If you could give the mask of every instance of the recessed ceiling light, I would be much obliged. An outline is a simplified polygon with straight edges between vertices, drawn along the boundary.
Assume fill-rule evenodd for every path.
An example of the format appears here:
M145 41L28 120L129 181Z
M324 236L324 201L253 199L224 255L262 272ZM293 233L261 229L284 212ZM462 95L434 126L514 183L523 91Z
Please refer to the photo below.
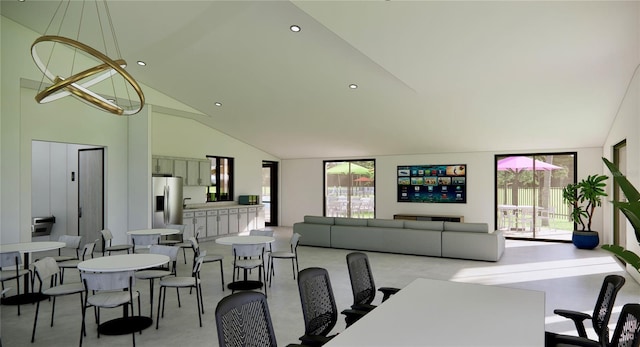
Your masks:
M218 107L221 107L222 105L222 103L220 102L215 102L214 105Z
M141 66L146 66L146 63L142 61L137 61L137 64Z
M290 28L291 31L294 32L299 32L301 31L301 27L297 25L291 25Z
M352 89L357 89L358 87L358 85L356 84L349 84L349 88Z

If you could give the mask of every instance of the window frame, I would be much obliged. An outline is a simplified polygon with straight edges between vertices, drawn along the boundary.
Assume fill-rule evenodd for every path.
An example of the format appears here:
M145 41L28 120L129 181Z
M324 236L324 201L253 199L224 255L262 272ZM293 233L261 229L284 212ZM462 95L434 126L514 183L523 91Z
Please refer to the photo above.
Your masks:
M224 202L234 201L234 158L225 156L207 155L207 159L211 162L211 171L215 171L215 178L211 178L212 184L207 189L207 202L211 202L226 201ZM226 166L228 175L226 185L221 179L222 167L221 162L226 162ZM211 188L214 188L215 192L211 192ZM213 183L215 179L215 184Z

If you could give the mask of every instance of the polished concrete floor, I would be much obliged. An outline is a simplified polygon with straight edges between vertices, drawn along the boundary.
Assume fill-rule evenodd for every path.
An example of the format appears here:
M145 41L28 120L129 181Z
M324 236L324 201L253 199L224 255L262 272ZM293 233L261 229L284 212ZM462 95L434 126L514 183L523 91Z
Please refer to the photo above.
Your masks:
M554 308L564 308L591 313L604 276L613 273L624 275L628 280L618 296L616 308L611 321L612 328L623 304L640 300L640 287L610 255L601 250L578 250L570 244L520 241L507 241L507 248L501 260L497 263L368 252L377 286L403 287L418 277L521 288L545 292L546 307L545 330L570 333L576 331L570 322L553 314ZM160 321L159 330L152 327L136 335L136 345L141 346L217 346L217 338L214 314L216 303L231 291L221 289L219 265L206 264L202 273L205 310L202 328L198 324L195 296L184 290L181 294L182 307L178 308L175 291L168 291L165 315ZM51 303L42 302L35 343L30 343L35 306L23 306L21 316L17 316L16 307L0 306L2 346L73 346L79 343L81 312L78 296L58 298L54 327L49 326ZM293 279L290 260L281 260L276 263L276 275L268 292L268 302L278 342L281 346L297 342L304 329L297 284ZM327 268L330 274L339 310L349 307L352 299L345 259L348 250L327 249L299 246L300 269L315 266ZM83 346L125 346L131 344L131 335L97 337L95 322L90 315L87 320L88 333ZM229 246L219 245L212 241L205 241L200 245L209 253L219 253L225 256L224 271L225 283L231 282L231 250ZM275 249L287 249L292 228L277 227ZM147 281L139 281L135 284L142 297L142 314L149 314L149 290ZM121 309L102 310L102 321L120 316ZM188 275L190 270L179 257L178 275ZM339 332L346 328L342 319L332 332ZM66 281L79 279L77 272L66 276ZM491 312L487 312L486 319L491 319ZM157 289L153 300L157 303ZM380 303L379 295L374 303ZM192 256L188 250L187 259ZM515 340L513 346L519 346Z

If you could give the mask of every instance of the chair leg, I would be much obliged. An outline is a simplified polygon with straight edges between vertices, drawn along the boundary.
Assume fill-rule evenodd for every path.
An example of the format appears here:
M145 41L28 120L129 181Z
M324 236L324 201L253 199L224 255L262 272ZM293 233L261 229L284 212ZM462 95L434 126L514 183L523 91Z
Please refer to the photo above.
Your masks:
M154 280L152 277L150 280L150 317L154 316L153 315L153 288Z
M181 303L179 291L179 288L176 288L177 298L179 307L181 307Z
M51 319L50 326L53 327L54 316L55 310L56 297L54 296L52 300L52 308Z
M36 310L34 318L32 334L31 338L31 342L33 343L35 338L35 334L37 321L38 317L40 303L39 299L36 304Z
M296 274L295 267L294 258L291 258L292 264L293 279L295 280L296 278Z
M221 280L222 286L222 290L223 292L225 287L224 280L224 274L222 261L220 259L220 266Z
M156 325L156 329L158 329L160 316L161 306L162 301L163 303L162 297L163 299L163 289L164 291L166 287L160 287L159 290L158 306L157 310ZM162 311L164 311L164 308L162 308Z
M197 284L194 286L196 287L197 307L198 314L199 320L199 326L202 327L201 310L202 308L202 312L204 310L203 305L201 301L199 285Z

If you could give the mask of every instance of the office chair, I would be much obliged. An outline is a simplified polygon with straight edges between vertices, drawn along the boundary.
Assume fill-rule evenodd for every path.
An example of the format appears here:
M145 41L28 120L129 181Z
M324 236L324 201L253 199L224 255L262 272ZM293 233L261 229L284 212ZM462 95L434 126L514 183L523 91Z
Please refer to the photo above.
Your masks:
M247 291L249 292L240 292L224 297L217 305L215 312L218 339L220 347L253 346L277 346L276 339L266 297L265 295L259 292Z
M328 335L335 326L337 322L338 316L336 304L328 272L323 268L312 267L300 271L298 275L298 285L305 326L305 330L304 335L299 338L303 345L314 346L322 346L331 340L336 335ZM363 311L351 310L345 310L340 312L346 316L348 326L367 313Z
M576 327L579 337L583 338L587 338L587 333L583 322L590 319L594 330L597 336L608 338L608 324L614 305L616 297L619 291L625 283L625 278L618 275L607 275L604 280L592 315L581 312L563 309L555 309L554 313L572 320ZM572 336L569 335L558 334L550 332L545 332L545 345L550 346L554 346Z
M365 253L359 252L348 253L346 258L354 301L351 309L366 311L370 311L376 307L372 303L376 294L376 289L368 257ZM382 287L377 290L383 293L383 297L382 302L386 301L390 296L398 292L400 288Z
M599 338L600 341L591 340L587 338L575 336L565 336L562 341L558 341L558 346L573 346L596 347L636 347L640 346L640 304L624 304L610 342L606 336L606 329L602 330L602 334Z

